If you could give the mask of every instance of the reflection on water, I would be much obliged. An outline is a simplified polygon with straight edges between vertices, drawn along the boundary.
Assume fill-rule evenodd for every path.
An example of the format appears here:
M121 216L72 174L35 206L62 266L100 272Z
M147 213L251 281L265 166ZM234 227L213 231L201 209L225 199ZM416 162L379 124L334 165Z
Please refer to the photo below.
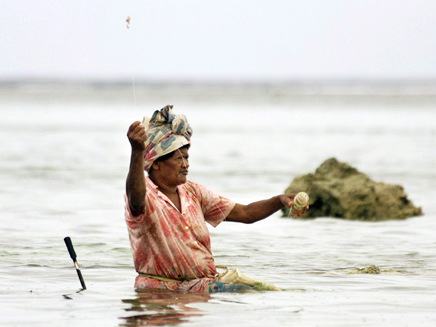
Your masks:
M124 327L143 326L152 326L177 325L188 321L188 317L198 316L202 315L201 311L197 309L187 306L193 303L204 303L209 301L211 295L200 293L185 293L162 290L149 290L136 293L136 298L132 299L125 299L121 301L130 306L124 310L131 314L122 317L123 321L120 325Z

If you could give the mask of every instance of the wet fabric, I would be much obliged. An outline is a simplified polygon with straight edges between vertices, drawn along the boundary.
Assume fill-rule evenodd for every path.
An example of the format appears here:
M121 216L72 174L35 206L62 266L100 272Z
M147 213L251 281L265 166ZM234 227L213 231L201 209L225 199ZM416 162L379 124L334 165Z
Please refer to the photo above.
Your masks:
M135 282L135 287L137 290L154 289L162 289L174 291L196 293L211 293L228 292L232 292L255 291L255 288L249 286L225 283L214 281L208 278L203 278L189 281L177 282L162 281L157 279L152 278L148 278L139 274Z
M215 281L216 269L211 250L210 238L206 222L215 227L224 220L234 207L235 203L228 199L217 195L203 186L190 181L177 187L181 202L181 213L166 195L159 191L157 187L149 177L145 177L146 183L146 204L145 213L134 218L130 211L127 196L125 196L125 218L129 235L135 268L138 273L160 276L178 280L183 283L161 281L143 276L137 276L135 286L137 288L157 288L161 285L173 290L203 291L209 283Z
M163 281L141 275L137 275L135 282L135 290L158 289L162 289L174 291L200 293L204 292L209 293L206 290L209 284L214 282L214 278L199 278L187 281L177 282Z
M145 144L144 169L148 172L156 159L162 156L170 153L186 145L190 145L190 140L193 131L185 115L177 115L172 110L173 106L168 105L160 110L155 111L151 119L145 116L142 124L143 124L145 128L147 137Z

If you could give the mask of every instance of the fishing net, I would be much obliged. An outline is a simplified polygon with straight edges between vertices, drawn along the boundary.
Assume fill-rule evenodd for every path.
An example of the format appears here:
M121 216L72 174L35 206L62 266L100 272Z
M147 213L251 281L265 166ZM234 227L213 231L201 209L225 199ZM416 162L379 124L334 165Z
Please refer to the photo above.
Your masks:
M215 267L226 270L222 273L218 273L217 281L223 283L227 283L232 284L249 286L253 288L258 291L280 291L280 289L275 286L264 281L259 280L257 281L244 274L241 273L238 268L232 269L234 270L229 270L228 267L219 265Z

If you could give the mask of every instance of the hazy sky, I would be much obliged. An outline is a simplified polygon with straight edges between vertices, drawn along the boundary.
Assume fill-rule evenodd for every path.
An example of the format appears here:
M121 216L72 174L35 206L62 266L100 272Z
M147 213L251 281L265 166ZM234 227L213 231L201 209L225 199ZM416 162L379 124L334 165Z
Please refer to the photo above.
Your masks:
M286 80L303 79L360 78L436 78L436 0L376 0L372 1L356 0L281 0L222 0L218 1L198 0L121 1L111 0L2 0L0 6L0 78L39 77L100 78L104 79L121 78L152 79ZM126 21L128 15L131 19L129 30Z

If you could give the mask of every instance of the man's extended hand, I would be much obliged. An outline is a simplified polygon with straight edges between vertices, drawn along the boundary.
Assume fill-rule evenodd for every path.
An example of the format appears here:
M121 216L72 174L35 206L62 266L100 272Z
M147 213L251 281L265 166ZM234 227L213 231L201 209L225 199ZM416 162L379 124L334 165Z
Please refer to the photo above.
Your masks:
M280 199L283 205L289 208L291 208L293 204L294 199L296 195L297 194L282 194L281 196L280 194ZM304 208L298 212L294 213L294 217L296 218L303 214L309 207L309 204L307 204L305 208Z

